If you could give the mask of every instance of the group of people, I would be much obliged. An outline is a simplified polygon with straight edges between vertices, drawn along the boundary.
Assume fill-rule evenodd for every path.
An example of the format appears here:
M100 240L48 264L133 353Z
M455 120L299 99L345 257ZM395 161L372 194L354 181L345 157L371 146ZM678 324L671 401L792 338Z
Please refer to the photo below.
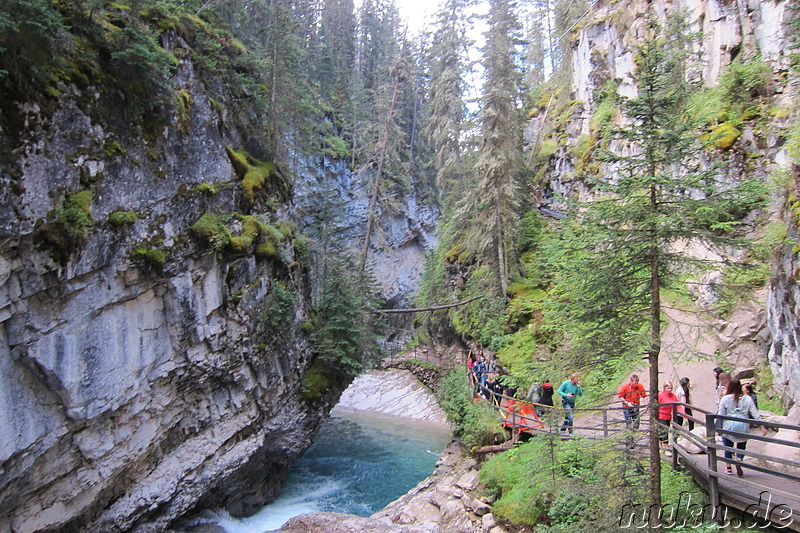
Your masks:
M753 385L734 379L719 366L713 370L715 378L715 395L718 415L755 420L760 419L757 403L757 398ZM679 379L677 391L670 380L665 382L657 398L658 404L659 440L663 448L667 446L670 425L673 420L682 427L685 421L690 432L695 425L691 408L691 381L687 376ZM537 388L535 400L537 416L542 417L547 407L554 407L554 393L559 395L566 417L560 427L560 435L570 438L573 434L575 401L583 394L578 373L574 373L555 390L548 378ZM499 381L499 363L494 355L488 362L482 350L475 356L471 356L467 364L470 379L477 392L486 398L493 394L508 394ZM632 374L627 382L620 387L617 395L621 402L626 429L639 430L642 402L648 395L637 374ZM746 433L720 423L720 429L736 432L740 434L723 433L722 443L729 448L746 449L747 438ZM727 460L727 474L733 474L733 452L725 449L724 456ZM741 466L734 464L737 475L743 476ZM737 461L741 462L745 454L737 452ZM766 427L761 429L766 434Z
M506 386L500 379L501 366L495 354L488 361L482 349L476 354L471 354L467 361L467 370L471 385L476 393L486 399L498 398L501 395L514 396L517 388Z
M754 387L751 383L742 384L740 380L734 379L720 367L716 367L713 371L715 378L715 397L718 415L755 420L760 419ZM691 407L691 383L689 377L684 377L679 380L679 386L676 392L671 381L664 382L657 398L659 406L658 413L658 421L660 425L659 440L663 448L667 446L670 425L673 420L682 426L686 420L689 431L694 429ZM647 397L647 393L640 382L638 374L633 374L628 382L619 389L618 396L621 401L627 429L638 429L641 400ZM727 433L722 434L722 443L729 448L746 449L748 424L739 423L742 430L738 431L737 426L719 421L719 427L724 430L736 431L738 435ZM725 449L724 457L730 461L733 459L733 452ZM733 474L732 463L727 461L726 474ZM735 470L738 477L743 475L742 468L735 463ZM744 453L737 453L737 461L742 462ZM766 435L766 428L762 426L762 432Z

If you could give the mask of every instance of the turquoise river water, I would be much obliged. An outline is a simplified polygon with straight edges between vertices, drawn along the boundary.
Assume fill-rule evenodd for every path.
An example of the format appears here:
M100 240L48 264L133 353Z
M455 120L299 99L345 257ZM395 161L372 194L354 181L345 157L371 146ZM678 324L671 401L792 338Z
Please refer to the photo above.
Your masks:
M291 467L278 499L253 516L237 520L222 512L214 513L213 520L228 533L261 533L279 528L291 517L310 512L329 511L368 516L381 509L407 492L432 472L439 455L451 438L446 427L399 418L337 409L322 427L313 445Z

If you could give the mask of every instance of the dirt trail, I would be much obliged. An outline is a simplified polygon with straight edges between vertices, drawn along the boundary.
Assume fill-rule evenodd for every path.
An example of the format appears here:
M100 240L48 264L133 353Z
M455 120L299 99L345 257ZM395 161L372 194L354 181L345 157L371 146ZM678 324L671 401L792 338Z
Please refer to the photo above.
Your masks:
M666 380L671 381L677 389L680 378L689 377L691 385L691 404L712 411L716 409L715 400L715 390L716 386L713 371L716 366L726 367L726 363L714 355L721 346L720 340L710 325L697 317L675 309L666 309L665 313L669 319L662 336L662 348L659 360L659 391ZM649 390L649 373L645 365L640 370L641 383Z

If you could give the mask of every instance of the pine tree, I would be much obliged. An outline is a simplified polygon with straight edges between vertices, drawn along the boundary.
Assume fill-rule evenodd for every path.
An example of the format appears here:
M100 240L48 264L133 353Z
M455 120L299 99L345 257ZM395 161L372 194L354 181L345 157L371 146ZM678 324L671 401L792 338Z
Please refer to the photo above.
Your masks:
M382 354L377 340L385 329L385 320L376 310L378 306L374 279L367 273L361 272L343 258L333 264L324 281L323 294L319 305L316 310L316 326L312 335L312 348L314 355L330 373L341 373L351 377L356 375L379 359Z
M466 124L467 111L465 99L467 88L465 81L466 74L470 67L467 50L474 44L468 36L468 31L471 25L468 11L474 4L474 0L446 0L437 15L437 26L429 53L431 58L430 67L429 121L427 133L434 151L433 163L436 171L436 183L445 199L452 197L460 197L464 189L465 162L463 157L462 137Z
M331 64L330 72L320 80L323 89L322 94L330 100L337 111L343 111L351 75L355 64L355 36L356 24L354 4L352 0L324 0L321 24L321 43L325 48L330 58Z
M530 3L527 19L526 30L527 43L526 64L526 83L530 86L535 86L544 82L555 69L556 53L558 49L558 44L553 25L553 8L551 0L535 0Z
M490 4L489 21L483 63L485 70L485 80L479 117L483 144L475 166L478 179L475 198L481 206L479 213L479 223L484 237L479 244L479 249L484 251L490 246L494 247L497 273L501 292L504 296L508 290L510 265L515 259L511 258L522 197L521 181L523 173L521 111L521 76L516 67L518 63L516 47L518 41L519 27L513 6L509 0L492 0Z
M677 243L688 243L718 250L747 244L735 235L739 214L758 208L764 200L763 183L736 180L716 166L703 166L696 126L682 110L686 86L680 78L682 50L670 47L675 41L662 39L659 28L651 21L650 34L637 50L635 79L639 96L625 101L624 110L629 122L614 132L615 149L600 154L610 173L594 183L596 199L576 207L572 225L561 236L566 244L549 250L555 262L561 264L554 296L557 301L550 309L547 322L560 330L569 332L568 340L574 353L583 354L583 363L595 365L624 356L632 360L645 352L650 369L650 504L660 506L660 469L657 412L662 325L662 290L678 290L685 285L685 276L703 269L720 268L722 260L689 257L674 250Z

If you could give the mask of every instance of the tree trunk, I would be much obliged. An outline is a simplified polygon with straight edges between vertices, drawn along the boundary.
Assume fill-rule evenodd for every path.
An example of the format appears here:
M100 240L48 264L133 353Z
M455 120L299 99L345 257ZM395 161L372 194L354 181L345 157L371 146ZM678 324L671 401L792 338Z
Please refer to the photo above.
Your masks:
M452 304L422 308L394 309L378 310L378 312L383 313L401 313L422 312L440 310L459 306L464 305L471 302L483 297L484 296L477 296L466 300Z
M473 448L471 451L472 454L477 454L492 453L506 451L512 448L514 444L513 441L507 441L502 444L498 445L489 445L478 447Z
M368 219L361 260L361 271L363 272L365 268L370 243L370 239L373 225L379 192L379 186L388 146L388 140L393 112L395 107L401 74L399 68L395 68L395 72L393 92L389 110L387 116L385 129L383 138L372 196L367 217Z
M660 272L660 254L657 246L652 246L650 250L650 289L651 293L650 324L650 346L648 352L650 388L650 400L649 404L651 417L650 428L650 477L651 509L661 509L661 461L658 434L659 429L658 414L659 368L659 357L661 345ZM652 212L655 213L657 209L657 191L655 186L650 186L650 200ZM660 531L660 526L656 524L650 524L655 530Z
M497 203L495 216L496 218L496 234L497 244L498 266L502 294L505 296L508 292L508 282L505 245L505 233L503 223L502 210L503 208L501 195L498 190L497 195Z

